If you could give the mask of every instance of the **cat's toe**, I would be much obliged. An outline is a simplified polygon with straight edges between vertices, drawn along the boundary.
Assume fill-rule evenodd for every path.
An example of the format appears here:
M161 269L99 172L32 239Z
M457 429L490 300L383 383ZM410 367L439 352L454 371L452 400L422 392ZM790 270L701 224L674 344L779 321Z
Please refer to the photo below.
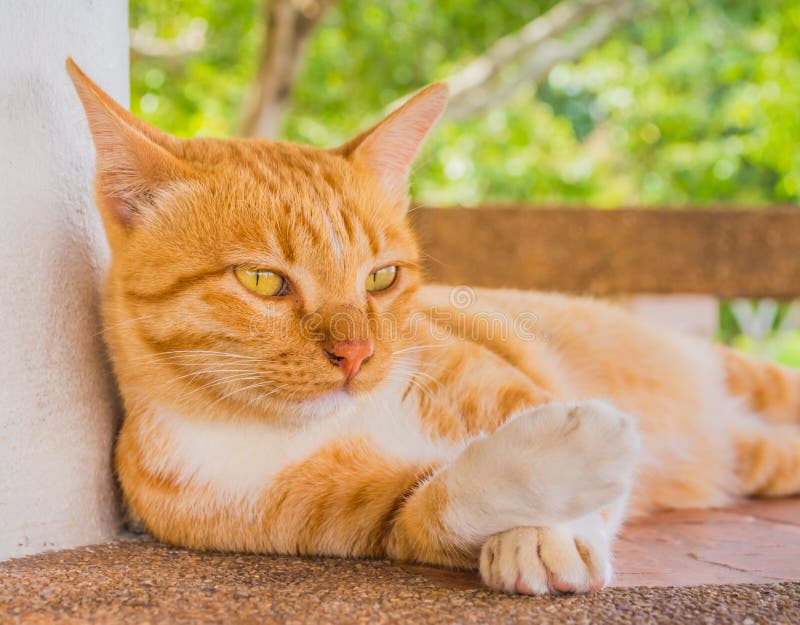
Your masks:
M606 542L596 537L577 536L567 527L556 526L544 528L520 527L493 536L483 545L480 561L480 570L483 581L489 588L509 593L536 595L573 592L578 593L598 591L608 583L611 575L610 559Z
M480 561L480 571L483 582L491 589L509 593L532 594L547 594L549 590L547 572L538 555L538 528L517 528L491 536L482 547Z

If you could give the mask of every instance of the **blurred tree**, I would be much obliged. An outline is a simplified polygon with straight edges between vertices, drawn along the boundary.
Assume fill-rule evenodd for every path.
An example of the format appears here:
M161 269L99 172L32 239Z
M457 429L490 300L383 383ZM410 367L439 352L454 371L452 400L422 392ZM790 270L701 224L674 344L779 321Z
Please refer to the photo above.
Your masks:
M446 118L452 120L462 119L484 113L504 104L523 85L538 84L557 63L577 60L587 51L601 44L623 23L630 19L645 3L632 0L567 0L557 4L542 15L537 17L518 31L500 38L487 51L447 78L451 91Z
M258 71L248 90L244 101L240 129L240 135L274 138L279 132L284 110L290 96L292 86L308 40L314 27L334 0L262 0L263 5L262 12L265 17L265 39L260 56Z
M800 140L800 36L800 5L794 0L747 3L736 0L651 0L649 10L624 24L601 29L633 6L634 0L529 0L387 0L381 3L341 0L323 12L310 12L312 31L304 27L292 60L270 90L280 102L267 127L273 127L285 102L281 136L318 145L333 145L377 118L388 105L428 82L453 77L454 107L418 163L413 191L420 202L472 204L485 201L570 202L601 206L736 202L746 203L795 202L800 198L800 160L794 155ZM267 21L260 0L131 0L133 109L147 120L181 135L225 135L256 126L241 125L243 102L270 76L263 54ZM516 47L532 24L579 5L588 12L538 45ZM273 0L275 8L285 1L301 13L305 0ZM287 102L287 86L296 67L297 74ZM496 54L507 54L507 62L491 63ZM324 7L332 0L306 0Z

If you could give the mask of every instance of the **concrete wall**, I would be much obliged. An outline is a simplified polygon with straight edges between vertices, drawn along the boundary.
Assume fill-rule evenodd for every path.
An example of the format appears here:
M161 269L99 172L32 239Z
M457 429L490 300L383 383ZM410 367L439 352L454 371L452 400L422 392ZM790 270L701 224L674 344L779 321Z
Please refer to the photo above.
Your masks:
M99 333L97 285L108 255L100 223L90 196L93 150L81 107L64 70L64 59L69 54L118 101L128 104L128 63L127 6L126 0L0 0L0 256L0 546L0 559L50 549L102 541L116 534L118 523L110 456L117 408Z

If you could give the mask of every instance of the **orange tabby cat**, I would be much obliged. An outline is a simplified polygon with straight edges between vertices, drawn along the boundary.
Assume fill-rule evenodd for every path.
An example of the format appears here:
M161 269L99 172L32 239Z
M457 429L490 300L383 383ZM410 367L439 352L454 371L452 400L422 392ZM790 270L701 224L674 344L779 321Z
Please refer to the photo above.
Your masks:
M525 594L601 589L611 578L610 544L626 511L719 505L739 495L784 495L800 491L800 380L797 373L664 331L601 302L546 294L483 290L463 302L444 287L422 286L417 247L407 221L407 176L419 145L446 105L446 86L433 84L368 131L333 151L263 140L177 139L138 120L119 106L68 60L68 68L87 113L97 152L96 197L113 254L103 305L108 342L126 413L116 450L116 467L128 507L160 541L202 549L390 558L457 567L478 567L488 587Z

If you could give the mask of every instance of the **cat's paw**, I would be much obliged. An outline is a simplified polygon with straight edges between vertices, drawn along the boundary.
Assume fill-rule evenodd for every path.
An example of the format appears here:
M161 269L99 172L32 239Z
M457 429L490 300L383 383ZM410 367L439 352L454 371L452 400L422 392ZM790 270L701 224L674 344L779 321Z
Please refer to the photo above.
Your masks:
M570 482L574 488L568 498L563 490L550 490L552 507L563 520L581 517L625 496L630 488L639 452L640 440L633 417L606 402L596 401L546 405L543 413L537 413L535 409L526 413L526 419L535 423L545 417L552 429L550 435L556 439L562 438L561 446L551 451L548 460L562 478Z
M519 527L490 537L483 545L480 557L480 571L482 579L488 587L502 592L536 595L571 592L582 593L601 590L609 582L612 574L609 543L602 531L594 531L590 528L578 529L569 524L551 527Z
M450 522L453 528L466 537L480 537L521 526L551 526L584 516L605 505L625 497L630 487L638 453L639 441L633 418L605 402L591 401L578 403L553 402L522 412L492 434L471 443L449 467L447 473L448 494L451 502Z

